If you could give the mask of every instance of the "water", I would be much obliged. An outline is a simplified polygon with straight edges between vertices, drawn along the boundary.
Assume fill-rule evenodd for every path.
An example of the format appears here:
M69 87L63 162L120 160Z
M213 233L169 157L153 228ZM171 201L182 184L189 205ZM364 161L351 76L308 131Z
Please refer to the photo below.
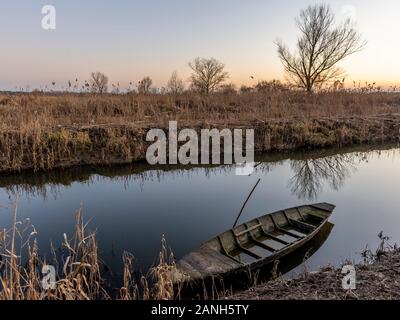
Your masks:
M379 242L377 235L381 231L392 237L392 241L400 243L400 148L386 147L381 150L370 151L364 148L341 150L334 150L300 153L264 155L259 157L262 163L251 177L235 177L235 168L231 166L187 168L153 168L143 164L105 168L78 168L48 173L12 175L0 178L0 228L8 228L11 224L11 208L17 191L20 195L18 214L19 221L28 217L38 232L37 236L42 255L49 255L50 241L56 246L61 245L63 233L73 234L74 214L82 203L86 220L90 220L89 229L97 231L101 257L110 268L116 272L121 270L122 252L126 250L134 254L139 265L145 270L156 262L163 234L178 259L207 240L232 227L242 203L258 178L262 180L240 218L239 223L272 211L313 202L328 202L338 205L331 219L334 226L328 238L321 247L307 262L309 268L314 269L329 263L336 265L347 259L360 260L360 253L365 247L376 248ZM25 236L29 235L31 229L27 229Z

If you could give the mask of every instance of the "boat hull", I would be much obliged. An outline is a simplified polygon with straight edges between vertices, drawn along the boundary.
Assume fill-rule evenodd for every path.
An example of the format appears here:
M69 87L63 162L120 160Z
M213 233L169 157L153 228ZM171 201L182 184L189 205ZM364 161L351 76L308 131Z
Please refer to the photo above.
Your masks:
M172 281L176 284L202 282L210 280L216 281L234 277L244 274L250 276L258 270L274 263L291 254L311 241L321 230L327 224L335 206L327 203L309 205L291 208L271 213L249 221L235 228L225 232L205 243L201 247L185 256L177 262Z

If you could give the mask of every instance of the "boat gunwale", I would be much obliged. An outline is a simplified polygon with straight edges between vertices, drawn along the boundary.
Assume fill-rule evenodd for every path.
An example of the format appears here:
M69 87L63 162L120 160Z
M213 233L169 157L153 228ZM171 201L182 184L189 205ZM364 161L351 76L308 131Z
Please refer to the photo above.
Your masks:
M250 271L269 264L288 254L289 254L297 248L303 246L318 234L328 221L336 206L329 203L323 202L314 204L297 206L281 210L266 214L257 218L252 219L236 227L226 231L209 240L204 243L197 249L191 252L192 253L198 252L204 247L215 251L223 256L233 258L211 248L207 244L216 239L220 239L222 235L228 232L233 232L237 229L244 226L250 222L256 220L284 212L282 211L296 210L301 208L310 207L316 210L324 211L329 213L327 217L323 218L313 231L303 237L292 242L268 256L250 263L244 263L240 264L236 267L233 267L225 272L205 275L197 279L190 279L189 282L201 280L211 277L223 277L246 269ZM313 206L316 205L327 205L332 209L330 210ZM186 255L177 262L184 261L188 255ZM264 224L260 227L263 228Z
M314 210L319 210L331 213L328 217L323 219L320 224L317 228L318 228L323 225L330 216L336 207L335 205L329 203L323 202L321 203L317 203L313 204L296 206L288 208L282 210L278 210L271 213L268 213L256 218L254 218L239 225L235 227L225 231L221 233L209 240L208 240L200 245L199 249L218 238L221 238L221 236L229 232L233 232L236 236L238 236L242 235L241 232L235 234L235 230L239 229L239 228L244 226L252 221L256 220L260 220L286 211L293 210L297 210L301 208L310 207L316 209ZM315 206L318 205L322 205L320 204L325 204L331 206L333 210L329 210L318 207ZM276 230L277 226L278 227L273 219L272 220ZM301 240L307 237L308 235L307 236L300 239L298 240ZM261 227L265 227L263 223ZM313 230L310 234L312 234Z

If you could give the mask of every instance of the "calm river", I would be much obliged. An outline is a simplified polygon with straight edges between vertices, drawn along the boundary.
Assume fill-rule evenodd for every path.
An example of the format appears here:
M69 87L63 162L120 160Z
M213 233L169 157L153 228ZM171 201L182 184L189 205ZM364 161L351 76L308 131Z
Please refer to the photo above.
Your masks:
M321 247L307 262L310 269L316 269L321 265L329 263L336 265L347 259L361 260L360 252L367 246L375 250L379 242L377 235L381 231L400 244L400 149L388 146L380 150L362 148L337 151L333 150L259 156L261 164L252 176L236 176L234 167L226 166L209 168L199 167L154 168L143 164L103 168L78 168L48 173L12 175L0 177L0 228L10 228L12 207L17 191L20 196L18 220L29 218L36 230L41 254L48 255L51 241L56 247L61 244L64 233L72 234L74 224L74 212L83 204L85 218L89 223L89 229L97 231L101 257L111 270L120 271L122 254L125 249L134 254L139 265L145 270L156 262L163 234L178 259L203 242L232 227L241 206L258 178L262 179L241 217L240 222L277 210L308 203L329 202L337 206L331 220L334 226L328 238Z

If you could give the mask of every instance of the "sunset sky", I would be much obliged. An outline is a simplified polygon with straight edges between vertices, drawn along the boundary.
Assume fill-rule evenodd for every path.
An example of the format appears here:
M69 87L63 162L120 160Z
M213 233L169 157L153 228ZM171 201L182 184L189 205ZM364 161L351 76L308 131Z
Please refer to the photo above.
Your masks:
M0 89L13 89L20 87L40 88L54 80L59 87L76 78L87 79L91 71L101 71L107 74L114 83L118 81L125 87L130 81L136 82L144 76L150 76L156 86L164 86L172 71L176 69L185 80L189 77L190 71L187 64L196 57L213 57L225 63L230 75L230 83L251 85L260 80L283 79L284 74L273 41L280 38L293 48L298 33L294 20L300 10L310 4L329 3L340 21L350 14L357 22L358 28L368 42L366 50L349 58L341 64L348 74L347 85L354 81L375 81L381 85L400 84L400 0L372 1L368 0L338 1L282 0L278 1L256 0L121 0L110 1L104 0L49 0L45 1L1 0L0 5L1 18L0 23L1 50L0 57ZM55 5L57 12L57 30L46 31L41 28L41 8L47 4Z

